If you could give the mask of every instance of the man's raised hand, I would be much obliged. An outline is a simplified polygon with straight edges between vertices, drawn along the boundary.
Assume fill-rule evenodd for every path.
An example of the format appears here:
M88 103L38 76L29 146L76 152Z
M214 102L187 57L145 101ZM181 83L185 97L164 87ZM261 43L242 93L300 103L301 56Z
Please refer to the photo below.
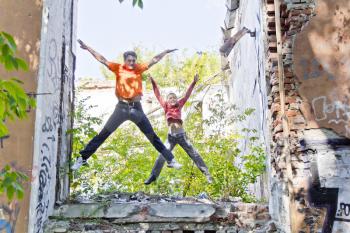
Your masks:
M108 67L108 63L107 59L87 45L82 41L79 39L78 38L78 43L79 43L81 48L88 51L89 52L94 56L94 58L103 64Z
M148 66L149 68L160 61L163 57L169 53L176 51L178 49L168 49L159 54L154 57L153 58L148 64L149 64Z
M170 49L166 50L167 53L169 53L179 50L177 49Z
M199 76L197 72L194 77L194 82L198 82L199 78Z
M78 38L78 43L79 43L81 48L84 49L88 49L88 47L84 42L79 39Z

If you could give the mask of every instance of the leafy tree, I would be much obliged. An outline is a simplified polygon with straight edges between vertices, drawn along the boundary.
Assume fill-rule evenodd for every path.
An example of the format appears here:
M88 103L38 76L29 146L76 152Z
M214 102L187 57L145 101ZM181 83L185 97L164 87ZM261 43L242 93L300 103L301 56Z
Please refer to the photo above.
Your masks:
M21 85L22 83L18 78L14 77L7 79L0 77L0 138L8 134L8 129L5 124L5 120L23 119L23 118L27 117L27 109L31 107L35 107L35 101L26 94L25 91ZM0 172L0 195L6 193L7 200L10 202L16 197L22 200L24 193L24 191L22 183L28 180L28 177L24 174L15 170L9 165L5 165L3 169ZM11 35L5 32L0 32L0 62L6 71L20 70L27 71L28 67L27 63L23 60L15 56L17 49L16 43Z
M78 195L90 196L96 194L111 192L132 192L141 191L151 194L186 196L195 196L205 191L211 198L220 199L227 199L231 197L241 197L245 201L253 201L254 197L247 192L248 185L255 182L257 178L265 170L265 154L255 135L256 131L252 129L244 129L252 134L248 139L250 151L243 155L238 146L242 137L239 131L226 132L228 125L243 121L255 110L249 109L240 114L237 108L224 103L221 95L217 95L211 110L214 114L207 120L203 121L200 106L186 105L195 110L191 112L185 122L185 127L189 137L207 164L214 179L212 186L207 184L205 178L195 166L186 153L179 147L174 148L174 153L179 162L184 165L181 171L164 168L156 183L146 187L143 182L149 175L158 154L141 132L132 124L125 124L111 136L93 158L89 160L89 167L82 167L75 175L72 185L73 196ZM168 129L164 121L159 122L154 119L150 119L157 133L164 141ZM86 110L92 106L83 107L84 101L78 103L77 111L81 111L85 114L75 113L83 119L77 119L78 122L85 122L90 117ZM74 146L79 141L87 142L90 138L83 134L73 135ZM205 137L204 132L208 125L215 125L216 129L210 137ZM80 123L73 128L90 128ZM73 157L79 157L78 151L74 149Z
M0 195L6 193L6 198L7 196L8 201L12 201L15 197L15 195L18 199L22 199L24 195L24 190L22 184L24 181L28 181L28 178L24 173L16 171L8 165L7 164L1 172L0 170Z
M5 120L9 119L13 120L17 118L22 119L27 117L27 112L28 108L35 106L35 101L27 95L21 85L22 83L18 78L14 77L7 79L0 77L0 138L8 134L8 129L5 124ZM25 61L15 56L17 48L16 44L12 36L5 32L0 32L0 62L4 67L6 71L20 70L27 71L28 67Z
M133 3L134 8L136 5L142 9L143 7L143 0L133 0L132 5ZM124 2L124 0L119 0L120 3Z

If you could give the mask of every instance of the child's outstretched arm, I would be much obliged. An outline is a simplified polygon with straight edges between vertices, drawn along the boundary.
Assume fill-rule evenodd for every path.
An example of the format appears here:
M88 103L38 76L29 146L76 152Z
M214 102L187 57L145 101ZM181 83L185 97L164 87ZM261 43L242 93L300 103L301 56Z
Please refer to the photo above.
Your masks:
M165 108L165 104L166 105L164 100L160 94L159 88L158 88L157 84L153 78L150 75L148 76L152 84L153 90L156 97L159 102L163 108Z
M184 97L179 100L179 104L181 107L186 103L190 96L197 82L199 77L197 73L194 77L194 80L193 81L187 90Z

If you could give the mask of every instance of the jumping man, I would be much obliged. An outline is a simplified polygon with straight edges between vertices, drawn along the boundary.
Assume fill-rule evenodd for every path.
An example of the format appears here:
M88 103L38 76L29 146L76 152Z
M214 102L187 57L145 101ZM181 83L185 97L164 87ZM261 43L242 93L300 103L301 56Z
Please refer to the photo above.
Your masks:
M113 113L98 135L93 138L80 153L81 155L72 166L72 170L75 170L86 164L88 159L109 136L125 121L129 120L135 123L156 149L164 158L167 162L169 167L180 169L181 165L174 158L173 154L164 145L154 131L148 119L144 113L140 102L142 95L142 73L157 63L167 54L177 50L166 50L153 58L148 64L140 64L136 63L137 56L134 51L128 51L123 54L124 60L124 64L120 64L107 61L104 57L80 40L78 40L81 48L86 50L92 54L95 58L113 72L116 74L116 86L115 93L119 101Z
M212 183L212 178L206 165L203 160L199 154L188 139L184 130L183 126L183 122L181 118L181 111L184 105L190 96L195 85L198 80L198 75L196 74L192 83L183 98L178 99L175 93L170 93L167 95L167 99L165 102L160 93L159 89L155 81L152 77L149 77L151 81L155 95L164 110L169 129L168 135L166 143L168 149L172 151L174 147L178 144L183 148L203 174L206 176L208 183ZM148 185L155 181L159 175L165 162L163 156L159 155L152 170L150 177L144 182L147 186Z

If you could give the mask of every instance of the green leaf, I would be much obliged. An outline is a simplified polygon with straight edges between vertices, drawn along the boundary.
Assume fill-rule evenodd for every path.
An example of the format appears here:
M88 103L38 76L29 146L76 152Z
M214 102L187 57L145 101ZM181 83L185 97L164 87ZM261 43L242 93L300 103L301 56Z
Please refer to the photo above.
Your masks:
M13 64L10 58L7 57L9 56L4 56L5 69L9 71L14 70Z
M17 70L18 70L19 66L17 62L16 58L11 56L10 59L10 60L12 63L13 67Z
M132 5L135 6L138 1L139 0L133 0L133 1Z
M142 10L143 8L143 0L138 0L138 5Z
M2 32L3 35L7 40L14 51L17 49L16 43L15 42L12 36L9 34L5 32Z
M23 60L19 58L16 58L17 63L20 69L22 69L24 71L28 71L29 69L27 63Z
M19 200L23 199L24 195L24 193L23 189L21 190L17 190L16 193L17 197Z
M1 121L0 122L0 137L4 137L4 136L8 135L9 132L8 129L5 124Z
M8 186L6 190L8 200L11 201L12 201L13 198L15 193L15 188L14 190L13 186Z
M6 57L7 56L10 54L10 47L6 44L2 46L2 51L1 49L2 53L2 56Z

